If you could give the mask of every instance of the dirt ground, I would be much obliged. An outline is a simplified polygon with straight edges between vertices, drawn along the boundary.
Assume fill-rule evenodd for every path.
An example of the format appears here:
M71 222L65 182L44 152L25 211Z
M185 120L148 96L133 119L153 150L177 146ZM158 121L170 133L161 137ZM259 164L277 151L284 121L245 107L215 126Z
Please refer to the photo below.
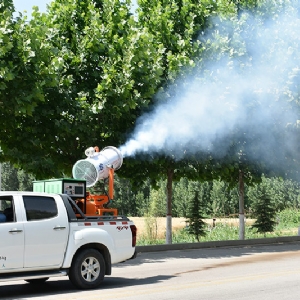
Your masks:
M129 217L135 224L138 230L138 237L149 235L155 236L158 238L162 238L165 236L166 228L166 218L164 217L151 218L137 217ZM238 226L239 224L239 219L235 218L230 219L215 219L215 221L212 219L205 219L205 222L212 226L214 222L216 226L217 223L229 224L227 225ZM186 218L172 218L172 225L173 231L183 228L187 226ZM255 220L252 219L246 219L246 224L252 225Z

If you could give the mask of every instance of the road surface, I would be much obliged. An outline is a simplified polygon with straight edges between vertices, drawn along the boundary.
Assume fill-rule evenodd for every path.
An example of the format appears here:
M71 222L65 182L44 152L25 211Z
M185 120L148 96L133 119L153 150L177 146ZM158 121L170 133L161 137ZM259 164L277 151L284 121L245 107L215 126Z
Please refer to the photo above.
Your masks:
M236 300L247 300L251 299L260 300L294 300L299 299L300 291L300 243L231 248L224 248L144 253L140 253L136 259L114 266L112 276L106 277L100 289L86 291L76 290L71 284L66 277L54 278L39 286L35 286L22 281L18 282L0 283L0 299L45 300L100 300L104 299L133 300L210 300Z

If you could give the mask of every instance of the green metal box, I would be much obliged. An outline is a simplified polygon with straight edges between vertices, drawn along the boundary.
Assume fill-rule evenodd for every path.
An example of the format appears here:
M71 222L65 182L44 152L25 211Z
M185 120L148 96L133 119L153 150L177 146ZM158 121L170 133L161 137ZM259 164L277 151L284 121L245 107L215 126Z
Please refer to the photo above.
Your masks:
M38 192L54 193L61 194L67 194L73 198L74 199L81 198L85 198L86 194L86 181L84 180L80 180L69 178L58 178L60 179L55 179L43 180L33 181L33 191Z

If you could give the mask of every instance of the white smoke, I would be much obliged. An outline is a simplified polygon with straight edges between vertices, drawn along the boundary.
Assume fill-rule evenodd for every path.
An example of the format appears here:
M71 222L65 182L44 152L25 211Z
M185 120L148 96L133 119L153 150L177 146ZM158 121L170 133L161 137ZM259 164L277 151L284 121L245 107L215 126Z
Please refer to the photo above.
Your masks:
M213 41L216 35L230 37L232 45L239 43L236 52L244 49L244 53L229 53L225 55L215 53L215 62L207 62L204 69L195 69L190 79L178 80L168 92L174 96L155 107L153 111L142 116L138 121L135 129L131 137L120 149L124 156L133 156L138 153L158 153L182 158L187 148L190 154L200 151L215 153L221 149L224 156L230 143L226 138L238 128L246 135L250 133L256 136L254 143L249 149L262 149L254 155L262 155L267 149L282 146L288 147L282 151L291 151L294 146L292 140L285 140L285 144L281 145L276 136L271 135L270 126L276 121L284 130L287 123L295 124L297 120L297 113L294 108L295 100L298 96L298 87L300 76L300 21L298 17L296 8L289 7L274 21L264 21L257 17L244 16L245 20L243 26L244 32L243 36L236 34L237 27L229 24L219 24L218 29L206 34L201 40L206 42Z

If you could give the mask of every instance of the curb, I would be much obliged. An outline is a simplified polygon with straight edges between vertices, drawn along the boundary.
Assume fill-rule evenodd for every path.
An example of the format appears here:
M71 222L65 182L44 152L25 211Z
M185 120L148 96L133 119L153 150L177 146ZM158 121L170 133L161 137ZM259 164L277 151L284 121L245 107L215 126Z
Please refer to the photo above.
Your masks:
M287 243L300 242L300 236L289 236L287 237L263 238L257 239L237 240L215 241L208 242L190 243L166 244L160 245L156 245L136 246L136 253L149 252L154 252L174 250L200 249L209 248L233 247L245 246L260 245L278 244Z

